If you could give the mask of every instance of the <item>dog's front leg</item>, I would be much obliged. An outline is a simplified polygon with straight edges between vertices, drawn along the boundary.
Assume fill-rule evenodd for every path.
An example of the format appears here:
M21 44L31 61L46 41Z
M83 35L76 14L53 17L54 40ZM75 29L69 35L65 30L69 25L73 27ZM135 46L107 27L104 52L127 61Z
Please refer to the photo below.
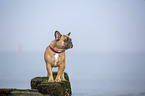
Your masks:
M62 74L64 71L65 67L65 63L59 65L58 70L57 76L55 80L57 82L61 82L60 76L62 76Z
M61 81L66 81L66 79L64 77L64 70L61 77Z
M61 75L61 81L66 81L64 77L64 71L65 67L65 63L64 61L64 66L63 71Z
M48 62L46 65L49 78L48 82L54 82L52 71L52 68L50 64Z

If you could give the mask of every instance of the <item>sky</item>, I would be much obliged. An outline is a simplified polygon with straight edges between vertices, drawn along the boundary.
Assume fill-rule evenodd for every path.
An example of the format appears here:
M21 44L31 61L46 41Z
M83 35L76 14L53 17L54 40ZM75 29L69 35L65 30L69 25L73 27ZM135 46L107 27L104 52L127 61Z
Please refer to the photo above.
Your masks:
M145 0L0 0L0 52L19 52L20 50L23 52L44 52L46 47L49 45L54 38L54 33L57 29L60 33L65 34L71 32L71 37L74 45L73 52L145 52Z

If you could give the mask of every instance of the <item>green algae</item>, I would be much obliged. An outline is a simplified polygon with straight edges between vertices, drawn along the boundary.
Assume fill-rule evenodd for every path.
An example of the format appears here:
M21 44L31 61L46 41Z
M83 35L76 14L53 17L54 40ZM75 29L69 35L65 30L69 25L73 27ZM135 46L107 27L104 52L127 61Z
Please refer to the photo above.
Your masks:
M64 74L66 81L58 82L48 82L49 77L36 77L31 80L31 89L0 89L0 96L71 96L72 94L71 89L71 85L69 81L69 77L68 77L67 73L64 73ZM57 74L57 72L53 72L54 79L56 78Z
M48 82L49 77L36 77L31 80L31 89L38 89L40 93L44 94L48 94L52 96L71 96L72 94L71 89L71 85L69 81L69 77L68 77L67 73L64 73L64 78L65 76L66 81L56 82ZM54 79L56 78L57 74L57 72L53 72L53 75Z
M36 90L32 89L0 89L0 96L43 96L43 94L39 93L39 91L35 89Z
M58 83L51 83L53 82L45 84L43 83L44 84L39 84L38 87L39 92L43 94L48 94L52 96L63 96L63 91L61 89L61 85Z

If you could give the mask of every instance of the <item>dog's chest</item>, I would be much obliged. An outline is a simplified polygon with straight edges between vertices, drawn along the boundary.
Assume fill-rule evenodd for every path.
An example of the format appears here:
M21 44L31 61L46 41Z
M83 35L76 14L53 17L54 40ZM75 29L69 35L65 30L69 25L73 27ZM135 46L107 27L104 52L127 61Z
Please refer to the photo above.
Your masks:
M59 62L58 61L58 58L59 54L56 54L54 55L55 59L55 63Z
M49 57L49 63L54 67L56 67L60 65L60 63L61 65L64 60L63 56L64 57L62 54L54 54L53 56Z
M57 66L60 60L59 58L59 54L55 54L54 57L54 66Z

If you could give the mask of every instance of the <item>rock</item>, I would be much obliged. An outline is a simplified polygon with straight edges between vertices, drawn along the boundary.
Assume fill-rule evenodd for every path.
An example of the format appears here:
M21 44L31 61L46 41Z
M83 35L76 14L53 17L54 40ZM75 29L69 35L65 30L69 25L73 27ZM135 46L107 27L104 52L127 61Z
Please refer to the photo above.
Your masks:
M71 96L72 94L71 89L71 85L69 81L69 77L68 77L67 73L64 73L65 79L68 81L56 82L48 82L48 78L50 77L36 77L31 80L31 89L38 89L40 93L45 94L43 95L48 94L52 96ZM54 79L56 78L57 74L57 72L53 72L53 75Z
M32 89L0 89L0 96L43 96L43 94L39 93L39 91L35 89L36 90Z
M49 83L43 84L39 84L38 87L39 92L46 95L47 94L51 95L52 96L63 96L63 92L60 84L56 82L52 83L51 82Z
M64 82L60 82L61 87L63 92L63 96L71 96L72 94L71 89L71 85L69 81L62 81Z
M0 89L0 95L3 96L10 96L10 94L12 90L13 89Z
M37 86L43 82L43 81L48 80L48 77L36 77L32 79L31 82L31 89L37 89Z
M38 84L40 84L44 81L47 81L49 77L36 77L32 79L31 82L31 89L37 89ZM69 81L69 77L68 77L67 73L64 72L64 76L67 81ZM54 81L57 75L57 72L53 72L53 73Z

